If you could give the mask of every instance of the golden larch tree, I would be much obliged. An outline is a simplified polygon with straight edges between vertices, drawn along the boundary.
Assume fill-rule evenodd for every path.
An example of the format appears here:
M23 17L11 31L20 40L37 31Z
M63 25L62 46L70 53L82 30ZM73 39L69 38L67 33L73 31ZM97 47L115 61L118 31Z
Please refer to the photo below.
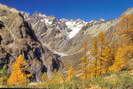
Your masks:
M128 59L128 55L129 51L132 51L133 53L133 46L122 46L124 47L119 47L115 56L115 59L113 64L109 69L110 71L115 72L121 71L123 68L127 66Z
M26 84L28 82L27 77L28 77L23 71L23 69L24 71L23 66L26 65L26 62L23 55L19 55L15 62L12 66L12 71L10 76L8 80L7 79L7 84L11 85L18 84Z

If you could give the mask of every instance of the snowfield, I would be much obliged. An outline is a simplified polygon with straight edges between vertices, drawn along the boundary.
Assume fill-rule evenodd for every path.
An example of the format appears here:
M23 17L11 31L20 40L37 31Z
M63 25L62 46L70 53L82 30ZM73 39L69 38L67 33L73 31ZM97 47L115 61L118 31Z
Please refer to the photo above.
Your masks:
M87 22L81 21L68 21L65 23L68 28L72 30L71 31L68 35L69 39L73 38L82 28L82 27L86 25Z

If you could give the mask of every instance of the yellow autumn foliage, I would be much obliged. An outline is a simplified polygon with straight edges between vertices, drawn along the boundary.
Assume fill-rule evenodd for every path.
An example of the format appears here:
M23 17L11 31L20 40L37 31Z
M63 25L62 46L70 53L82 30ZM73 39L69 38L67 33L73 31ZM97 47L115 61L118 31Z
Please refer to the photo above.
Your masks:
M66 77L67 81L70 81L75 74L75 71L72 65L68 65L67 70L68 70L67 73L67 79Z
M100 32L98 36L94 38L93 47L92 54L95 58L95 61L93 61L94 67L93 69L95 70L95 76L98 76L99 75L107 72L110 65L112 64L113 60L112 50L110 46L109 47L108 42L109 41L105 40L105 33L104 32Z
M7 79L7 84L11 85L18 84L26 84L28 82L27 77L28 76L24 73L23 72L23 66L24 64L25 66L26 62L23 55L19 55L15 62L12 66L13 70L12 68L12 72L8 80Z
M121 16L121 18L119 20L119 22L116 27L117 33L121 38L121 41L120 39L118 43L122 45L124 44L129 45L129 44L133 44L133 24L132 26L133 20L133 14L128 14Z
M115 56L115 60L113 65L108 69L111 71L116 72L122 70L120 69L124 69L122 68L125 67L127 62L125 61L129 61L125 58L128 57L128 53L129 51L133 51L133 46L125 46L123 47L118 48L117 52Z
M125 67L126 65L126 60L128 61L126 57L128 57L128 55L126 55L130 52L128 51L133 51L133 46L125 46L118 48L119 49L115 52L117 53L112 53L114 52L113 49L115 49L111 47L105 39L105 35L104 33L100 33L98 36L98 38L96 37L95 36L94 41L92 49L92 56L96 59L92 59L94 60L88 58L86 54L87 50L85 53L85 57L81 58L81 64L80 62L82 74L80 77L83 79L95 77L102 74L110 71L114 72L119 71ZM85 48L87 46L84 46L84 50Z

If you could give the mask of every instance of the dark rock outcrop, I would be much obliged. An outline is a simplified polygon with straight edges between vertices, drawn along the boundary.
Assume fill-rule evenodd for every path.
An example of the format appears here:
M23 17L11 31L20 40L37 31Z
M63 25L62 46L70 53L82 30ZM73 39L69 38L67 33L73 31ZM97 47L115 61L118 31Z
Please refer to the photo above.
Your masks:
M29 71L35 75L35 77L36 81L40 81L40 75L44 66L46 67L48 72L50 72L50 76L52 72L52 70L51 68L53 68L52 61L55 57L54 56L56 55L43 45L41 43L38 39L34 33L34 32L29 24L24 20L24 16L17 10L13 8L10 8L4 5L1 5L0 3L0 68L4 67L3 66L3 65L8 64L9 74L12 70L11 64L15 61L17 56L21 54L22 54L26 57L25 58L30 65L29 68L30 69ZM49 57L51 57L51 60L49 60ZM51 63L47 63L50 61ZM37 62L34 62L35 61ZM50 67L50 70L49 68Z

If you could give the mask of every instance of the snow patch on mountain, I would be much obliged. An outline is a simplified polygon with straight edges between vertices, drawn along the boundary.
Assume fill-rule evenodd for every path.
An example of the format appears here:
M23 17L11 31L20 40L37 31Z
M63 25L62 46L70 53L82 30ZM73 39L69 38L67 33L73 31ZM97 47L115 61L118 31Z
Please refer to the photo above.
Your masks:
M71 29L71 30L68 35L68 36L70 39L74 37L82 28L82 27L86 25L87 22L80 20L75 21L69 20L71 21L66 21L66 23L65 23L68 28Z
M52 24L52 20L51 22L50 20L45 18L46 19L44 19L46 24L51 25Z

